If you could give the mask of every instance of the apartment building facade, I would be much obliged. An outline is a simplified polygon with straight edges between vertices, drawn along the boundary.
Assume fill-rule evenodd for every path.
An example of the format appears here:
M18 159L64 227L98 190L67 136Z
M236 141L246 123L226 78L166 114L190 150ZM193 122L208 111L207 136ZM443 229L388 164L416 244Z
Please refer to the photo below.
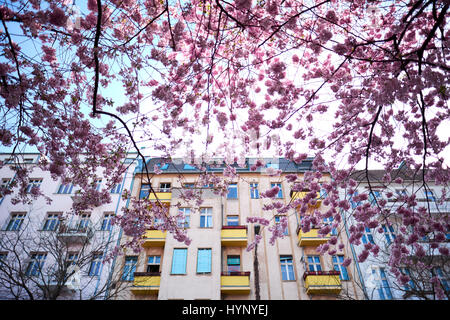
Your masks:
M102 299L115 293L110 288L114 280L111 276L112 262L102 263L117 244L120 231L118 227L111 225L111 218L120 212L127 203L121 198L123 190L132 188L133 174L137 163L134 155L130 154L122 182L114 186L109 190L112 202L77 215L70 214L73 202L77 200L77 187L70 184L64 184L59 180L54 180L49 172L40 169L39 164L41 157L39 153L16 154L13 159L10 154L0 154L0 159L4 164L0 170L2 190L6 190L15 178L14 166L25 167L31 171L27 192L31 192L34 187L38 189L52 201L48 202L43 195L27 202L16 202L12 200L17 192L13 190L13 194L1 193L0 201L0 299ZM106 176L94 182L98 191L106 188Z
M280 188L275 200L286 204L298 197L304 196L304 192L291 192L292 185L285 180L286 174L296 174L301 178L306 171L311 170L312 159L307 159L298 165L285 159L264 159L266 166L255 171L249 170L257 159L247 159L244 167L234 166L239 179L228 178L225 194L215 192L211 185L203 183L202 172L207 172L222 177L226 166L218 160L204 166L202 170L176 159L166 164L163 159L153 158L146 163L151 172L150 182L144 171L136 175L135 186L132 191L133 196L158 200L169 207L170 216L184 215L185 219L180 219L180 225L185 227L192 242L188 246L175 240L172 235L154 228L148 230L144 238L143 249L139 254L129 250L116 261L116 273L121 273L123 281L128 284L129 291L123 291L117 299L169 299L201 299L241 299L294 300L325 299L364 299L354 264L343 268L342 261L352 254L348 245L333 256L318 254L316 247L329 239L318 236L318 229L313 229L305 235L300 229L300 217L296 210L280 215L263 210L263 205L270 203L269 199L260 197L261 193L275 186ZM247 218L255 216L286 224L283 237L276 240L274 244L269 243L271 235L267 228L248 222ZM202 202L198 204L187 201L184 196L188 192L194 192L201 195ZM255 249L246 250L258 233L262 238ZM265 171L269 167L282 170L281 176L271 176ZM326 210L319 195L315 210ZM348 243L345 232L338 232L343 243ZM324 174L324 179L330 179L330 175ZM153 168L160 168L156 175ZM150 184L155 193L149 191Z
M436 299L436 290L433 286L441 285L447 297L450 293L450 258L439 251L440 246L450 250L450 231L448 227L450 207L450 199L442 195L445 187L431 182L423 183L422 174L416 174L403 167L391 173L392 181L386 182L384 178L385 172L381 170L372 170L355 172L352 177L358 184L351 196L341 190L341 199L350 199L351 208L343 213L349 226L356 225L354 217L355 209L365 203L375 207L380 206L386 212L378 222L378 226L373 228L364 228L360 245L350 245L355 258L355 266L360 275L363 291L366 299L373 300L415 300ZM421 236L416 247L407 245L403 246L408 250L413 263L399 268L399 272L411 278L406 284L400 283L390 266L390 259L393 253L392 249L397 236L401 234L405 238L414 233L418 233L418 227L428 228L425 224L413 227L404 222L404 216L398 208L408 208L409 202L404 196L415 195L415 213L418 217L423 212L436 221L442 221L447 223L447 230L441 233L430 230L427 235ZM377 255L371 255L363 262L357 262L359 257L365 248L374 244L378 245L380 249ZM364 202L353 201L353 197L363 193L369 194L368 200ZM419 247L423 250L423 257L415 257L415 253ZM432 284L431 278L437 276L439 283ZM400 232L400 228L406 229Z

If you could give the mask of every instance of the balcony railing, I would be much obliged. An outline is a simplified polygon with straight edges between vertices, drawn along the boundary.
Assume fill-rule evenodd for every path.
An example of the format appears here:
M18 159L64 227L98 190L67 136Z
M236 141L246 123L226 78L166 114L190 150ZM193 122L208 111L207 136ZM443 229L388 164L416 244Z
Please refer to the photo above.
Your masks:
M143 248L144 247L163 247L165 246L166 236L166 232L164 231L159 230L155 229L151 229L147 230L144 236Z
M250 272L225 271L221 273L221 294L242 294L246 295L250 293Z
M222 246L234 246L243 247L247 246L247 226L223 226L221 232L221 242Z
M172 190L168 188L163 188L159 189L154 189L155 193L151 192L149 193L149 197L148 199L153 201L158 199L159 201L164 202L170 202L172 198Z
M305 198L308 193L310 193L310 191L292 191L291 189L290 195L292 200ZM319 192L317 192L316 195L317 196L313 199L312 203L309 204L309 207L314 208L318 208L320 207L322 203L322 199Z
M339 276L341 272L332 270L334 271L306 271L303 276L305 287L307 294L312 295L336 295L340 293L342 289L341 281Z
M133 285L131 288L131 292L136 295L141 295L158 294L160 286L161 276L160 272L134 272L134 278Z
M319 234L319 228L313 228L308 232L304 232L302 231L300 225L297 229L298 242L298 246L302 247L307 246L317 246L325 243L330 239L330 235L328 233L328 235L324 237Z
M93 235L92 227L71 227L61 223L60 222L57 233L57 238L61 241L68 243L78 243L76 244L88 242Z

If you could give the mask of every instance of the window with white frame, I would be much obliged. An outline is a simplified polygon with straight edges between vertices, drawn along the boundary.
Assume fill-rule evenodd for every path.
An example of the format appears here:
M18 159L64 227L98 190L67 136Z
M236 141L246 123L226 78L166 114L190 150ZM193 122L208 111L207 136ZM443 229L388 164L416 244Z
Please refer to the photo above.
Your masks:
M436 201L436 198L433 190L431 189L427 189L424 191L426 200L432 201Z
M171 183L163 182L164 183L160 183L160 190L158 191L163 192L170 192L171 190Z
M44 222L44 224L42 230L45 231L55 231L57 228L59 224L60 218L60 213L48 213Z
M139 196L140 199L143 199L148 197L150 193L151 185L152 184L144 183L141 186Z
M134 279L134 273L136 270L137 263L138 257L136 256L128 256L126 257L125 258L125 262L123 270L122 279L122 281L133 281Z
M280 264L281 268L282 280L286 281L290 281L295 280L295 275L293 265L293 260L291 255L284 255L280 256Z
M100 229L102 231L109 231L113 228L112 227L111 221L114 216L114 213L110 212L106 213L104 213Z
M286 216L278 215L279 216L275 216L275 223L278 224L285 222L286 226L283 230L283 235L288 235L289 233L288 234L287 218Z
M57 193L60 194L71 194L73 189L73 184L71 183L67 183L69 184L61 184L58 189Z
M90 216L92 216L88 213L82 213L84 214L80 214L78 225L78 230L83 232L87 230L87 229L90 225Z
M345 259L343 255L333 255L332 257L333 269L340 272L340 276L339 274L341 280L349 280L349 277L347 269L343 264Z
M307 267L308 271L322 271L321 265L320 256L316 255L311 255L307 256Z
M395 235L394 229L391 225L387 225L383 224L382 226L382 230L383 228L385 238L388 244L391 244L394 240L396 236Z
M69 266L73 266L77 264L79 255L79 253L75 252L70 252L67 254L66 263L66 264L69 268Z
M147 267L146 272L152 273L156 273L160 272L160 270L161 256L157 255L151 255L147 257Z
M16 231L20 230L26 215L26 213L12 213L11 216L10 220L6 228L6 231Z
M283 198L282 184L280 183L271 183L271 188L274 188L276 185L279 189L279 190L276 196L274 197L277 198Z
M363 243L363 244L367 244L369 241L371 244L375 244L372 233L370 228L366 227L365 226L364 232L361 239Z
M47 253L31 253L31 258L28 264L25 274L28 276L36 276L40 275L47 256Z
M250 191L251 199L259 199L259 196L258 183L250 183Z
M102 253L97 253L93 254L89 269L88 274L90 276L99 276L100 274L102 261L103 255Z
M434 273L438 278L441 285L444 291L448 294L450 291L450 286L448 273L445 273L443 272L441 267L436 267L434 268L433 269Z
M376 289L378 293L378 296L380 300L389 300L393 299L392 293L391 290L387 276L384 268L373 268L371 273L375 275L376 283Z
M100 191L101 186L102 182L102 179L97 179L95 182L95 189L96 191Z
M43 180L44 179L39 178L37 179L30 179L26 188L26 193L31 193L33 189L39 189L41 184Z
M209 228L213 226L212 215L212 208L201 208L200 211L200 228Z
M237 183L232 183L228 184L228 190L227 199L237 199L238 197L238 188Z
M112 187L112 188L110 192L113 194L119 194L121 191L122 184L120 183L116 184Z
M190 226L190 217L191 209L186 207L181 207L183 208L179 208L178 213L179 211L178 222L177 220L178 227L183 228L189 228Z

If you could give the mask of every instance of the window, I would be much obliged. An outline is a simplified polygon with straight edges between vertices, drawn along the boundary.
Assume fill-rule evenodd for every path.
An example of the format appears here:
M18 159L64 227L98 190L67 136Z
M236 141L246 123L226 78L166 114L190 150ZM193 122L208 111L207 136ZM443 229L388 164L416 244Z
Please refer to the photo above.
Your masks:
M259 199L258 183L250 183L250 193L251 199Z
M200 228L209 228L213 226L212 221L212 208L201 208L200 213Z
M84 232L90 225L90 214L82 214L81 213L80 218L78 225L78 230Z
M28 276L36 276L40 275L42 269L47 255L46 253L35 253L31 255L31 259L27 267L26 274Z
M190 226L190 213L191 209L189 208L179 208L178 227L183 228L189 228Z
M163 170L167 170L169 165L170 164L163 164L163 165L160 163L159 163L156 165L160 168L159 169Z
M5 192L5 191L9 189L9 186L11 179L7 178L5 178L1 180L0 185L0 200L3 196Z
M350 197L349 201L351 205L352 209L354 209L359 206L361 205L361 201L358 201L356 202L352 199L356 197L359 195L358 191L356 191L352 194L354 195Z
M237 199L238 197L238 192L237 183L232 183L228 185L228 190L227 199Z
M49 213L47 216L42 229L44 231L55 231L57 228L59 224L59 219L60 215L57 213Z
M184 164L184 165L183 169L186 170L194 170L197 169L193 166L188 164Z
M324 224L329 225L331 226L333 223L334 219L331 215L330 217L324 218L323 219ZM336 236L338 235L337 229L336 228L332 228L331 233L331 235Z
M436 201L436 200L433 190L428 189L430 190L425 190L425 195L426 199L432 201Z
M238 226L239 224L239 216L237 215L228 215L227 218L227 225L230 226Z
M103 218L100 230L103 231L110 231L112 228L111 219L113 218L114 214L112 213L105 213L103 217Z
M267 163L266 165L266 169L267 168L279 169L279 163Z
M176 248L175 248L173 252L172 265L172 267L171 274L177 275L175 274L186 274L187 253L187 249L185 248L180 249Z
M401 273L408 276L410 279L404 286L405 291L410 291L415 289L415 285L413 281L411 279L411 274L409 269L407 268L400 268Z
M314 255L310 256L307 256L308 271L322 271L321 267L320 256Z
M450 288L447 276L445 275L440 267L436 267L432 269L435 271L434 272L437 276L444 290L444 291L448 293L450 290Z
M6 228L6 231L16 231L20 230L21 226L22 225L25 218L25 213L14 213L16 214L12 214L11 219L8 224Z
M231 255L227 256L227 271L230 272L239 272L240 270L240 256L236 255Z
M122 184L120 182L119 184L115 184L111 190L110 192L113 194L119 194L121 191Z
M161 256L158 256L154 255L152 256L148 256L147 261L147 269L146 271L150 273L159 273L160 271L160 266Z
M183 186L183 188L187 188L191 189L195 187L195 184L193 183L184 183Z
M60 194L72 194L73 184L69 183L70 184L61 184L58 189L57 193Z
M99 191L101 186L102 180L103 179L97 179L95 182L95 190L98 191Z
M134 273L136 270L138 256L127 256L125 259L125 263L122 276L122 281L133 281L134 279Z
M33 158L24 158L23 162L26 163L33 163Z
M211 273L211 249L198 249L197 260L197 273Z
M278 186L279 188L279 190L275 198L283 198L282 186L281 183L271 183L271 188L275 188L273 187Z
M286 226L283 231L283 235L288 235L289 233L288 234L287 218L284 216L275 216L275 223L277 224L281 223L285 223L286 225Z
M385 269L383 268L379 268L379 279L377 283L377 289L379 297L379 299L384 300L388 300L392 299L392 295L388 281L385 273ZM372 273L376 275L377 273L376 269L372 269Z
M380 201L378 200L381 199L381 192L376 190L372 190L369 194L369 201L371 204L372 205L376 204L376 201Z
M292 256L288 255L290 256L280 256L280 261L282 276L282 280L286 280L287 281L291 280L295 280L295 276L294 273Z
M408 195L407 190L405 189L396 189L395 191L398 197L403 197Z
M9 253L5 252L0 252L0 264L4 262L2 261L6 261L7 257L7 254Z
M367 244L369 242L373 244L375 244L372 233L371 232L370 228L366 227L365 226L365 230L363 234L361 239L362 239L363 244Z
M383 229L386 240L388 244L391 244L395 238L395 235L393 227L391 225L387 226L386 225L382 225L382 229Z
M160 192L170 192L171 190L171 183L160 183Z
M341 280L349 280L349 278L347 270L345 266L343 266L344 258L344 256L342 255L335 255L333 256L332 257L333 267L335 271L339 271L340 273L339 277L340 277Z
M77 253L68 253L67 259L66 260L66 264L67 266L76 265L78 261L78 258L79 254Z
M30 179L28 184L26 188L26 193L31 193L32 189L39 189L42 182L42 179Z
M148 197L150 192L151 184L142 184L140 189L139 198L142 199L146 198Z
M98 276L100 273L100 269L102 262L102 253L97 253L93 255L88 273L89 276Z

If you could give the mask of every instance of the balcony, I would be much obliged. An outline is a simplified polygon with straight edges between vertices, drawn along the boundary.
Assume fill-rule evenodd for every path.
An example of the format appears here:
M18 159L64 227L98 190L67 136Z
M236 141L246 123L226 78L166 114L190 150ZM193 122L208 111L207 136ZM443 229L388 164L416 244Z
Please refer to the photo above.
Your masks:
M292 200L301 199L305 198L308 193L310 193L310 191L299 191L297 192L291 191L290 194ZM312 204L310 201L309 206L311 208L318 208L321 206L322 202L322 200L319 191L318 193L317 191L316 196L312 201Z
M152 201L156 201L157 199L162 202L170 202L172 198L172 191L169 189L156 189L154 193L152 192L149 193L149 197L148 199Z
M221 272L221 294L239 294L246 295L250 293L250 272L227 272Z
M306 271L303 276L305 287L307 294L312 295L336 295L340 293L342 289L341 282L339 277L340 271Z
M159 290L161 277L160 272L134 272L134 278L133 285L131 288L131 292L136 295L145 295L158 294Z
M86 243L90 240L93 235L93 230L89 227L70 227L64 224L60 224L58 229L57 238L61 241L67 244L73 243L74 244L81 244Z
M330 236L328 233L328 235L324 237L319 234L319 229L317 228L313 228L308 232L306 232L306 233L302 231L300 225L297 229L298 241L298 246L302 247L309 246L317 246L325 243L329 240Z
M222 246L228 246L243 247L247 246L247 226L223 226L221 232L221 242Z
M151 229L147 230L144 236L143 248L144 247L164 247L166 238L166 232L160 230L154 229Z

